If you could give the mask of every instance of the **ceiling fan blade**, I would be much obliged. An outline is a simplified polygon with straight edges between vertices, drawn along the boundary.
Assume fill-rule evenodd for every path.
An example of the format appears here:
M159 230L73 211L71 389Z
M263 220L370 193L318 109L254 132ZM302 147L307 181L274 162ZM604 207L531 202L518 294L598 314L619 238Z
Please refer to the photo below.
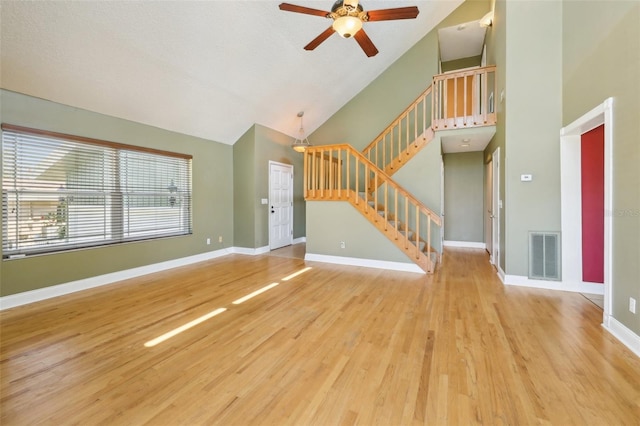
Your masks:
M280 10L299 13L311 15L324 17L328 17L331 13L324 11L320 10L286 3L282 3L278 6Z
M313 50L317 47L334 33L335 31L332 26L331 26L314 39L307 45L303 48L306 50Z
M378 52L378 50L373 43L364 30L365 29L360 29L354 36L354 37L367 56L370 57L375 56Z
M369 22L370 21L398 20L401 19L413 19L417 17L419 13L419 9L415 6L411 6L409 7L403 7L397 8L376 10L372 10L367 12Z

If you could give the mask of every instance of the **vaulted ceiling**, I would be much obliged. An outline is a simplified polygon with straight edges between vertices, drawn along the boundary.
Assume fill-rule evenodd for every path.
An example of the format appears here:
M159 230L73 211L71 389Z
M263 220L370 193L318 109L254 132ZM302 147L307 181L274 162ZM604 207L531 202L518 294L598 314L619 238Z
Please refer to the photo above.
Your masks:
M381 53L368 59L355 41L340 38L336 33L314 51L306 51L302 48L332 23L321 17L279 11L277 1L106 1L102 2L46 1L3 1L1 5L0 84L2 88L121 118L232 145L254 122L294 136L298 130L297 112L304 111L305 129L310 133L335 113L459 5L463 0L363 1L366 10L417 5L421 11L417 19L365 23L364 28ZM288 2L328 11L334 3L330 0L299 1Z

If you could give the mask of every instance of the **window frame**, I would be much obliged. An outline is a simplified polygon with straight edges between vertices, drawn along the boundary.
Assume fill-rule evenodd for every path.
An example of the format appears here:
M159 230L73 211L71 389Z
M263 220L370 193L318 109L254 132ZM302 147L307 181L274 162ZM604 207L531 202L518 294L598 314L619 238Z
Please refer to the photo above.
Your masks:
M193 235L193 212L192 155L181 153L109 141L33 128L5 123L1 123L0 128L3 134L0 142L3 155L2 174L3 181L5 176L4 151L4 132L10 132L20 135L42 137L74 143L80 148L82 144L96 146L104 148L106 153L110 150L114 151L116 161L120 161L121 154L137 153L157 155L165 157L186 160L186 165L179 167L186 167L183 171L186 177L187 187L179 198L186 200L187 204L181 208L185 209L186 218L179 232L164 232L160 231L156 234L147 234L136 237L111 234L109 238L79 242L44 245L40 244L33 247L11 249L7 249L8 240L6 241L9 224L9 217L5 209L9 207L8 193L16 190L2 186L2 217L1 221L3 241L2 259L21 258L34 255L60 253L68 251L114 245L139 241L145 241L184 236ZM130 206L126 207L122 206L118 219L122 220L130 214ZM120 171L118 166L118 171L114 177L115 181L120 180L128 172ZM103 218L105 222L114 219L113 212ZM106 197L111 193L105 189L102 194ZM173 195L168 202L175 202ZM154 170L150 170L151 175ZM120 185L116 183L114 187Z

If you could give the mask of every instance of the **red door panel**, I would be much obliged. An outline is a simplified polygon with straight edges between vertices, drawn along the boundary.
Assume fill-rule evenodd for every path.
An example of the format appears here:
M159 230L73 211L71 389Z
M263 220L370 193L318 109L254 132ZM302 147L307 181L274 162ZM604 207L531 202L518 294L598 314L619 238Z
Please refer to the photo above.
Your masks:
M604 283L604 126L602 125L582 135L581 140L581 175L582 207L582 254L583 282Z

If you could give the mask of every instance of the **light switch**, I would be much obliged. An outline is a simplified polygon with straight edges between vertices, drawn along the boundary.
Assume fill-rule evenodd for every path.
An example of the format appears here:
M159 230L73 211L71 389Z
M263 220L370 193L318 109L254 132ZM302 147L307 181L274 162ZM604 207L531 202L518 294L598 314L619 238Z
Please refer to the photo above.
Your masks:
M530 174L522 174L521 177L521 181L524 182L528 182L532 181L532 175Z
M261 200L261 204L263 205L267 205L268 203L268 199L266 198L262 198Z

